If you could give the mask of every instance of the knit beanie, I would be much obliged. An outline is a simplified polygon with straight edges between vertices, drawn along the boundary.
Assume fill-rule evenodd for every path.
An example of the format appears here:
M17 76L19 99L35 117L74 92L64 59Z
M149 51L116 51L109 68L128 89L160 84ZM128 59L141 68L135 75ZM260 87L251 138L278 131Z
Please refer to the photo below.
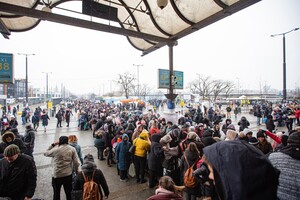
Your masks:
M258 138L252 137L249 139L249 144L256 145L260 142L256 139Z
M4 153L3 153L5 157L10 157L20 153L20 150L18 146L14 144L10 144L12 145L7 146L4 151Z
M289 143L300 144L300 132L295 132L291 134L288 138L287 142Z

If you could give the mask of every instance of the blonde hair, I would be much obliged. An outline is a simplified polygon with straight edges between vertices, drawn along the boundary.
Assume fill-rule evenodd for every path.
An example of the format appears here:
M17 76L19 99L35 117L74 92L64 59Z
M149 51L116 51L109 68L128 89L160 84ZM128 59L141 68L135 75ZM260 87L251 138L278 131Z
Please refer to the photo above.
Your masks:
M68 141L71 142L77 142L78 140L76 135L69 135L68 137Z

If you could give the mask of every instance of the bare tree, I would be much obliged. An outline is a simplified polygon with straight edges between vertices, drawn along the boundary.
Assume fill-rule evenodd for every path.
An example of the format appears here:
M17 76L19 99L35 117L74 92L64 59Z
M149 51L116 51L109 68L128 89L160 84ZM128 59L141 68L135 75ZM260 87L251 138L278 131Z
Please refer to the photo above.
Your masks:
M140 86L140 90L139 95L145 100L147 95L149 95L153 89L148 86L147 84L144 84Z
M202 75L199 75L197 80L192 81L189 85L190 85L190 89L192 93L198 94L203 97L201 98L204 99L210 95L212 91L212 85L213 81L211 80L209 76L206 77Z
M234 88L235 87L233 82L229 81L227 82L227 86L225 90L225 96L227 99L232 92L233 92Z
M125 74L118 74L118 80L116 82L120 87L121 90L125 95L128 100L130 92L134 90L134 83L135 79L136 79L134 75L132 75L127 72L123 73Z
M213 81L212 82L212 92L214 100L215 103L217 98L223 91L224 94L226 90L230 85L230 81L219 80L215 80Z

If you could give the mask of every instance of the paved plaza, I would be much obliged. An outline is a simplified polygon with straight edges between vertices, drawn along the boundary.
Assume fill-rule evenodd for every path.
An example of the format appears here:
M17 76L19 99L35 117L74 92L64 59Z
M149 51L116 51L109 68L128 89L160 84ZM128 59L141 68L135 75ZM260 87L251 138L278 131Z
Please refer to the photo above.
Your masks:
M50 144L58 140L59 137L63 135L69 136L67 135L75 134L78 138L78 143L82 148L83 155L90 153L96 158L97 151L93 144L94 139L93 139L91 131L78 131L76 119L75 120L75 113L71 119L70 127L66 127L65 121L61 124L64 126L60 128L56 128L56 118L50 117L49 125L47 129L47 133L44 133L43 128L40 126L37 132L36 137L34 153L34 158L37 166L38 178L37 186L34 198L37 198L47 200L51 200L53 192L51 184L51 177L52 171L51 158L43 156L43 154ZM110 192L109 199L123 200L142 200L154 194L154 189L148 189L148 183L141 184L137 184L134 178L132 178L127 182L120 182L117 173L116 164L109 168L106 164L106 161L100 161L96 159L97 167L102 170L107 180ZM241 115L239 115L237 119L231 118L238 129L237 123L241 116L246 116L250 123L250 129L257 130L256 123L256 119L253 115L249 115L247 111L243 111ZM19 133L24 134L25 127L21 125L21 120L18 116L19 127L18 125ZM66 199L62 188L61 197L62 200ZM285 129L283 128L279 130Z

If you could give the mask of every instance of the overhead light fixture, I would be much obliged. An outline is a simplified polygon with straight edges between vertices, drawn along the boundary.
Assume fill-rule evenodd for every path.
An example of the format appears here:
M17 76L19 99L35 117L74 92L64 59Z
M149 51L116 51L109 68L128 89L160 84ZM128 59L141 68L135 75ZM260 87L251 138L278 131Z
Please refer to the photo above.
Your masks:
M52 11L50 7L44 6L42 9L42 11L52 13Z
M168 0L157 0L157 4L159 8L163 9L167 6L168 2Z
M52 3L52 1L48 0L47 1L47 2L43 0L42 0L44 5L45 5L42 9L42 11L52 13L52 11L50 7L50 6Z

